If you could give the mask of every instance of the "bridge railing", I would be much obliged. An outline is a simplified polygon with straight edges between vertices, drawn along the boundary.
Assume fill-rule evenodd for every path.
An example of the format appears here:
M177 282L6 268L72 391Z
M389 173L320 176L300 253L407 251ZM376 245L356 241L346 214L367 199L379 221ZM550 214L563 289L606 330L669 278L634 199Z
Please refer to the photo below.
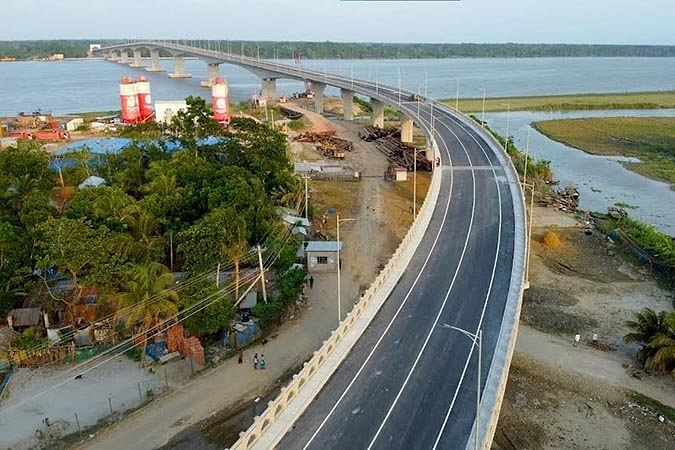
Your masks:
M240 433L239 440L230 448L240 450L273 448L283 437L328 380L375 316L398 282L422 239L431 220L440 191L441 179L441 170L434 169L429 190L416 218L394 253L368 289L322 345L303 366L303 367L281 391L277 398L269 402L265 411L255 418L253 424L244 432ZM432 148L438 153L438 145L425 125L424 130L430 140Z

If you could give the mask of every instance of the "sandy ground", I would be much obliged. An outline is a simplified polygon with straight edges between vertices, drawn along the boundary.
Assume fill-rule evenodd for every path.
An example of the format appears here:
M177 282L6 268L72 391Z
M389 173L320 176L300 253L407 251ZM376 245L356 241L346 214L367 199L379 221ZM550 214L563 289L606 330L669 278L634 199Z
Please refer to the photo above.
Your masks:
M235 358L227 360L179 387L173 393L159 398L125 420L84 443L82 447L97 449L119 448L132 449L149 449L168 444L170 448L205 448L204 430L221 427L214 448L230 445L239 431L247 427L254 413L227 426L230 412L240 405L254 405L256 399L267 397L299 366L305 361L337 325L336 276L332 274L314 275L314 288L308 291L308 306L298 306L296 312L268 338L266 343L254 346L245 351L245 364L239 365ZM370 283L405 233L412 220L410 183L394 185L381 179L387 163L378 151L355 137L360 125L338 121L333 124L317 114L309 114L310 121L320 127L332 127L338 130L338 136L355 140L355 149L347 158L346 163L374 176L365 178L360 182L311 182L312 202L316 211L338 206L343 215L358 220L341 225L341 238L344 242L342 282L342 310L344 315ZM266 371L253 371L250 361L254 353L264 354L267 365ZM330 236L334 231L334 218L326 223L324 232ZM310 146L299 151L310 154L317 151ZM426 189L421 187L418 198L422 199ZM429 184L421 177L420 186ZM297 157L298 146L292 150Z
M662 289L647 269L630 264L599 232L589 236L583 233L581 222L571 215L545 208L535 208L530 276L531 287L525 294L516 349L493 448L501 449L524 448L641 448L672 448L675 443L675 425L671 422L659 423L656 410L639 404L633 391L675 408L675 381L671 378L638 370L634 356L638 346L623 344L622 337L628 331L624 323L634 312L649 307L659 310L672 310L672 293ZM558 248L551 248L542 242L546 232L555 233L562 245ZM592 333L598 333L603 350L591 345ZM583 336L579 347L573 347L573 335L578 332Z
M136 407L141 403L138 390L140 385L141 395L146 399L148 390L152 390L154 394L159 393L165 385L163 376L158 373L152 374L125 356L121 356L108 363L84 375L82 379L74 380L57 389L19 406L16 405L39 394L63 380L63 368L47 367L36 369L18 369L11 378L6 399L0 408L0 447L18 449L31 447L45 441L36 439L36 429L48 436L77 432L75 413L82 427L95 425L99 419L110 417L109 397L115 414ZM49 427L42 422L46 417L49 422Z

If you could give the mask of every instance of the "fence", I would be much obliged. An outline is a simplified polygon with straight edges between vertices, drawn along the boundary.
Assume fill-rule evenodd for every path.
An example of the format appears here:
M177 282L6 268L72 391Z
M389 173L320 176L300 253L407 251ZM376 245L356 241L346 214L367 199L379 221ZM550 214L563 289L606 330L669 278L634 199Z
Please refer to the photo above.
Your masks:
M300 372L294 375L291 382L282 389L278 397L269 403L265 411L255 418L249 429L241 433L239 439L231 448L241 450L253 448L273 448L308 405L334 372L375 316L399 280L422 239L431 219L440 191L441 178L439 169L432 172L432 179L427 196L413 224L384 268L339 326L304 365ZM438 152L437 144L432 137L432 147ZM291 408L291 402L295 403Z

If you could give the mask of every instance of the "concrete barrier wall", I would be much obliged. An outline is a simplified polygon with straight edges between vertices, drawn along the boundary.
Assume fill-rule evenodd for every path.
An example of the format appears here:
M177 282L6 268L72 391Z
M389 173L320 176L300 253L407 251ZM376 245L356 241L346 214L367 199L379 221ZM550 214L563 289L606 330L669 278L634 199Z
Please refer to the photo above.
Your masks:
M276 399L269 402L265 411L255 418L249 429L241 433L238 440L231 448L239 450L274 448L294 423L302 414L349 353L356 342L371 322L402 276L424 236L433 214L440 191L441 179L441 170L434 170L430 187L425 200L413 224L384 268L339 326L304 365L300 372L294 375L291 382L283 388ZM432 146L438 154L437 143L432 139Z

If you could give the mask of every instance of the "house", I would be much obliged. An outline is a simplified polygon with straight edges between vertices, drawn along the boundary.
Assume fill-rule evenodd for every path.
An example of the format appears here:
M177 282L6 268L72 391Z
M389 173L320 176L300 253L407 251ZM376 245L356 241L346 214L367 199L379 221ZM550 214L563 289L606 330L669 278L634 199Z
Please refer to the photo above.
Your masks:
M22 332L26 329L36 326L40 326L44 324L44 317L41 308L18 308L10 311L7 317L7 320L9 327L18 332Z
M308 273L332 272L337 271L338 251L342 251L343 243L334 241L307 241L305 248L305 254Z
M390 165L387 169L385 175L385 179L387 179L398 182L401 181L407 181L407 168L400 166Z

